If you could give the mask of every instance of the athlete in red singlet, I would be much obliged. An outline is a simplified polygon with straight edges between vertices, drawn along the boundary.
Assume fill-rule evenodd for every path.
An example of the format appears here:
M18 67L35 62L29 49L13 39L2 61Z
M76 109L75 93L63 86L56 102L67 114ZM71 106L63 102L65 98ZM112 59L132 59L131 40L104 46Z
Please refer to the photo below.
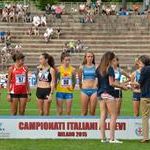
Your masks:
M8 100L11 104L11 114L13 115L17 115L18 107L18 103L19 105L19 115L24 115L25 111L26 104L29 99L28 98L28 94L30 93L28 81L28 68L24 66L24 58L25 56L21 53L17 53L13 55L14 65L10 66L8 72L8 77L7 88L8 94L7 96Z

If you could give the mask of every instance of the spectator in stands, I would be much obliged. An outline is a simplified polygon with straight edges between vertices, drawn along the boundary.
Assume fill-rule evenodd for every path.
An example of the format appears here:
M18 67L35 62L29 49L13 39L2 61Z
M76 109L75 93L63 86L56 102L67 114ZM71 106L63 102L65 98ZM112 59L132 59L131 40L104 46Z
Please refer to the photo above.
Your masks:
M12 49L11 45L4 44L6 45L2 48L1 52L8 56L8 55L12 54Z
M7 33L6 31L6 37L5 40L6 38L6 43L7 47L11 46L11 35L9 30Z
M117 5L113 4L109 7L111 7L111 15L116 15L116 6Z
M34 34L34 30L33 32L34 28L32 25L27 31L26 34L32 36Z
M32 18L30 14L31 13L26 13L25 20L27 23L31 23L32 22Z
M71 53L74 53L75 51L75 44L74 40L71 40L69 43L69 49Z
M8 17L9 19L8 14L8 9L6 8L5 7L2 11L2 17L1 21L5 21L8 22Z
M106 6L104 4L102 7L102 15L107 15L106 10Z
M91 5L91 0L87 0L86 5L86 7L90 7Z
M97 11L99 15L100 10L101 0L97 0L95 3L96 9L96 13Z
M96 14L96 7L95 3L92 2L91 4L91 8L90 6L92 12L94 13L92 14Z
M11 41L11 35L9 30L7 33L6 31L6 41L12 42Z
M12 7L10 3L6 3L5 6L5 8L9 9L8 10L12 8L10 7Z
M33 17L33 25L36 27L40 26L41 22L40 17L36 15L36 16Z
M25 14L27 13L29 6L28 4L24 4L23 7Z
M52 5L51 8L51 12L54 16L55 14L55 9L58 7L56 5Z
M62 12L63 12L62 8L58 6L55 10L56 17L57 19L61 19Z
M34 27L33 32L33 33L36 37L38 35L39 36L40 35L39 28L38 27Z
M58 39L60 38L61 33L62 33L60 28L58 28L56 32Z
M81 40L78 40L76 44L76 52L81 52L83 50L84 44Z
M51 6L52 5L48 4L45 6L45 10L46 14L49 14L47 15L51 14Z
M21 9L17 11L16 14L16 19L18 23L20 18L21 20L22 18L23 23L25 20L25 14L24 9Z
M79 11L81 14L85 12L85 5L86 4L82 3L79 5Z
M110 6L107 6L106 11L106 15L111 15L111 10Z
M0 34L2 44L4 41L5 43L6 37L6 32L5 31L1 31Z
M129 13L127 9L121 8L121 11L119 15L124 16L130 15L129 14Z
M133 10L135 14L138 14L139 8L140 10L140 5L136 4L133 5Z
M22 50L22 48L20 44L17 44L15 47L15 54L17 52L21 52Z
M7 52L7 46L6 44L3 48L2 46L1 53L6 54Z
M66 42L63 48L63 52L65 52L70 53L69 46L68 42Z
M9 21L10 23L12 19L14 23L15 21L15 13L13 8L9 13Z
M96 0L95 5L97 6L95 7L100 7L100 6L102 2L101 0Z
M41 25L43 26L47 26L46 17L45 13L44 15L41 16Z
M44 34L44 38L46 42L50 42L48 41L52 38L53 32L53 28L47 28Z
M87 11L87 13L85 17L85 21L86 23L89 22L93 23L94 22L93 17L94 13L92 9L91 8L90 6L86 11Z
M16 9L17 7L20 11L22 9L22 5L19 1L16 6Z

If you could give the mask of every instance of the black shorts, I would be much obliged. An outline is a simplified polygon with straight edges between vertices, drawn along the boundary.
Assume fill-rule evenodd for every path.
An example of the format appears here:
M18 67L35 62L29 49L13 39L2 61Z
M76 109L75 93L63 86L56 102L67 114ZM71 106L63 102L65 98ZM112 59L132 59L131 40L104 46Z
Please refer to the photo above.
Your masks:
M11 99L16 98L20 99L21 98L28 98L28 94L10 94L11 98Z
M115 98L122 98L122 90L121 90L117 89L119 90L115 89Z
M41 100L48 99L49 94L50 96L51 88L37 88L36 95L38 99L43 99Z

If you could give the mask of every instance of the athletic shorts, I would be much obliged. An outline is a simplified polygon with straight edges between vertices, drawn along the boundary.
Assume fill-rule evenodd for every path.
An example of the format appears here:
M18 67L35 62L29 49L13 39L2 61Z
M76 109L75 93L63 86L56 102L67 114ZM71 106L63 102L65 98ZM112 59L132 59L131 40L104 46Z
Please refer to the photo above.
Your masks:
M109 100L110 101L115 100L115 97L114 97L108 93L102 93L100 97L98 97L99 102L100 101L105 100Z
M141 99L141 93L135 92L133 92L133 100L136 101L140 101Z
M10 94L11 98L11 99L18 98L16 99L24 98L28 98L28 94Z
M90 97L94 94L97 93L97 89L82 89L82 93L83 93L89 97Z
M42 99L43 100L48 99L49 96L51 91L51 88L37 88L36 95L38 99Z
M115 98L122 98L122 90L116 89L115 90Z
M73 93L69 93L57 92L56 94L56 98L59 100L69 100L73 99Z

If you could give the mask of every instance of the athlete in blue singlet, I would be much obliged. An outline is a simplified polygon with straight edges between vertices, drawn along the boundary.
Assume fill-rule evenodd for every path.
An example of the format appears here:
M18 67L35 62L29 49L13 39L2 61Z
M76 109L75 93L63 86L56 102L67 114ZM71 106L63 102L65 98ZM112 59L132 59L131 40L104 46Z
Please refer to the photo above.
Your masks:
M141 68L139 62L137 61L135 62L137 70L132 73L131 78L131 83L133 90L133 104L134 116L137 117L139 116L140 104L141 96L141 92L140 88L134 87L134 83L138 82L140 78L140 73L141 75L140 71L141 73Z
M79 68L78 76L79 78L79 84L81 91L81 99L82 111L82 115L84 116L88 114L88 106L90 106L90 113L91 115L95 115L95 111L97 102L97 82L95 74L96 70L95 61L95 57L93 53L91 52L87 52L84 57L84 59L83 63Z

